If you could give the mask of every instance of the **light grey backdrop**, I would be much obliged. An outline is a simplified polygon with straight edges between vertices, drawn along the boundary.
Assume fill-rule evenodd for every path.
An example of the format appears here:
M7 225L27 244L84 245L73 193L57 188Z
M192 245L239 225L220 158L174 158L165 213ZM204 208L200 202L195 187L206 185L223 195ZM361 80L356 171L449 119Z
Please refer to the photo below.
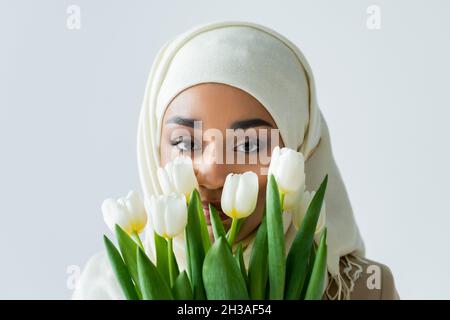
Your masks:
M71 294L71 265L84 266L89 256L103 248L102 233L108 233L101 216L100 207L103 198L123 195L130 189L140 190L137 172L135 142L138 115L146 80L153 58L163 42L197 24L222 19L248 20L272 27L295 42L308 58L316 78L320 104L329 124L336 158L349 192L359 226L366 242L368 257L391 266L401 298L450 298L449 209L447 204L450 175L449 77L450 71L450 1L230 1L9 1L1 0L0 15L0 298L68 298ZM81 29L67 29L67 7L77 5L81 11ZM369 5L378 5L381 11L381 29L372 30L367 27Z

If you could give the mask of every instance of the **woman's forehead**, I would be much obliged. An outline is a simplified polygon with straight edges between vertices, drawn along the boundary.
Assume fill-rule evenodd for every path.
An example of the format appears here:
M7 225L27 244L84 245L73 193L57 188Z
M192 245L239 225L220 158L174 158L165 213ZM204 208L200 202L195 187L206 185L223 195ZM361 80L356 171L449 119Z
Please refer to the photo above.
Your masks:
M175 97L168 106L164 115L163 122L163 126L175 117L192 120L202 121L202 127L229 128L238 121L260 119L272 127L277 127L271 115L261 103L251 95L244 91L235 87L229 85L217 83L204 83L196 85L184 90Z

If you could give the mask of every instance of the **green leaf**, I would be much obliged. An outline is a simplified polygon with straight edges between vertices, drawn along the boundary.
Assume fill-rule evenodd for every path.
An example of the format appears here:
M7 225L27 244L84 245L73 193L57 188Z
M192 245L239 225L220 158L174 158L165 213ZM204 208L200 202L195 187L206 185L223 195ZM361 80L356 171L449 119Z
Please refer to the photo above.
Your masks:
M209 205L210 217L213 230L214 238L216 241L219 237L224 236L226 236L225 227L224 229L223 223L219 216L215 207L210 204Z
M310 255L308 261L307 272L305 278L305 282L304 280L305 285L303 285L302 291L300 296L300 300L304 300L307 289L307 285L309 282L311 278L312 271L316 255L316 247L313 241L313 245L310 251Z
M205 293L203 285L202 272L202 268L205 255L203 240L201 233L201 229L199 220L198 207L202 205L199 200L199 195L196 189L191 195L191 197L188 208L188 222L185 230L186 240L187 265L192 287L193 287L194 299L199 300L205 299Z
M139 282L143 297L144 300L173 300L173 296L168 284L163 278L150 260L146 255L141 248L137 248L137 264L138 268Z
M291 246L287 259L286 266L286 289L285 296L287 300L291 299L295 300L299 299L303 288L307 271L308 261L313 243L314 239L314 235L327 185L328 176L326 175L318 190L312 200L308 208L304 219Z
M241 271L243 277L245 281L247 288L248 286L248 277L247 272L245 266L243 255L243 250L242 243L240 242L237 247L236 253L235 256L236 263L237 263Z
M191 300L193 299L193 295L192 290L188 276L185 270L178 275L178 276L175 281L173 288L173 292L175 300Z
M115 232L119 247L124 261L135 284L138 296L142 297L139 286L139 281L137 269L137 263L136 256L137 244L120 226L116 224L115 227Z
M320 243L318 248L316 257L307 290L305 296L305 300L321 300L324 292L324 284L327 268L327 247L326 243L327 233L327 229L325 228L321 236Z
M256 237L254 241L249 264L248 278L250 297L253 300L264 300L265 298L266 286L268 278L268 262L267 255L268 251L267 236L267 228L266 217L264 213L262 221L257 232Z
M112 242L104 235L104 241L108 256L114 273L117 279L126 299L131 300L138 300L139 298L130 274L126 266L121 257L119 252Z
M161 237L154 231L154 237L156 256L156 265L157 269L166 281L169 283L169 273L168 250L168 244L165 238ZM175 257L172 252L172 257L174 262L175 270L175 276L178 276L179 270Z
M270 175L267 184L266 203L268 246L268 264L270 288L270 300L282 300L284 296L285 276L286 269L285 246L285 242L282 218L282 209L280 203L280 197L276 181L273 175Z
M270 298L270 283L268 280L267 282L265 296L265 300L269 300Z
M207 253L211 246L211 241L209 235L208 229L206 224L206 220L203 209L200 196L197 190L194 190L194 191L191 197L190 202L195 201L195 206L197 211L198 219L203 246L205 254Z
M203 277L207 298L210 300L244 300L248 299L248 295L245 281L239 268L233 256L227 241L224 237L220 237L213 245L209 251L205 259L203 269Z

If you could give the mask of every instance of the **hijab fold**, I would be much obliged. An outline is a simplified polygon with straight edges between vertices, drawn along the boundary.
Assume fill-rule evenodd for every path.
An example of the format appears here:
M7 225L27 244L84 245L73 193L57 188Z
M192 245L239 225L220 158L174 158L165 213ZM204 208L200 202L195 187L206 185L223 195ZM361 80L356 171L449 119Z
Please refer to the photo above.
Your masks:
M185 89L200 83L222 83L236 87L255 97L270 113L279 129L285 146L303 152L305 159L306 189L311 191L317 189L327 173L328 183L325 199L327 207L328 249L327 267L331 277L341 281L342 277L339 264L341 257L350 254L364 257L364 245L353 216L353 211L341 176L333 156L328 127L318 105L314 80L309 64L298 48L283 36L268 28L254 23L227 21L211 23L195 27L166 43L159 51L153 63L147 83L139 121L137 138L139 177L145 197L162 193L157 177L157 169L160 165L159 154L160 135L163 115L171 100ZM284 213L283 218L286 244L288 249L295 235L295 230L289 214ZM180 235L174 241L174 250L181 268L185 267L184 235ZM244 239L244 258L248 264L254 233ZM150 255L154 260L153 233L151 223L147 232L147 245Z

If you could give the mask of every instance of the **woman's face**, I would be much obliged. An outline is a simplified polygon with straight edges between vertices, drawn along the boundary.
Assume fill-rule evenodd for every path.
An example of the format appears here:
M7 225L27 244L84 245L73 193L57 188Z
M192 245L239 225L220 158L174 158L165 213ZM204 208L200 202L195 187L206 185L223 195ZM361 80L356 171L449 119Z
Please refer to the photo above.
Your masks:
M247 171L254 171L259 177L259 189L257 205L254 213L247 218L241 227L237 240L243 239L253 231L259 224L263 215L267 177L267 171L272 149L282 143L276 126L271 116L261 103L244 91L228 85L215 83L205 83L188 88L174 98L167 108L163 118L160 149L161 162L162 166L181 154L192 158L210 234L212 239L212 230L209 220L208 202L217 208L226 229L231 226L231 219L222 213L220 204L221 196L226 176L231 173L243 173Z

